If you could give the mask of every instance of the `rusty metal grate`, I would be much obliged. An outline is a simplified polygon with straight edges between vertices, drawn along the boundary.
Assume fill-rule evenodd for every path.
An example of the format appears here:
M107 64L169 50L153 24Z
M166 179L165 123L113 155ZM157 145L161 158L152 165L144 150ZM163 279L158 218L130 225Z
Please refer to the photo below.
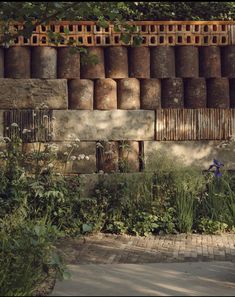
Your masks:
M9 138L13 137L17 132L21 138L23 142L35 142L39 141L43 142L47 142L52 140L53 132L53 127L52 123L53 111L51 110L19 110L13 109L11 110L4 111L4 136ZM13 123L17 123L18 127L14 127Z
M228 140L231 136L235 134L235 109L212 109L207 108L203 109L162 109L156 110L156 140L202 140Z

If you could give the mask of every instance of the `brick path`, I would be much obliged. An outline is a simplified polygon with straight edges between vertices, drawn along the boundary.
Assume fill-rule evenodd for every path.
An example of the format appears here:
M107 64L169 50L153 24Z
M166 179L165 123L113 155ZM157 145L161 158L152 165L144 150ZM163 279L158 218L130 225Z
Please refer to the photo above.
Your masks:
M58 245L59 250L63 251L67 264L101 264L124 263L152 263L175 262L216 261L235 261L235 234L213 235L200 235L192 234L188 235L184 234L174 235L139 237L124 235L118 235L97 233L97 234L78 239L69 239L63 240Z

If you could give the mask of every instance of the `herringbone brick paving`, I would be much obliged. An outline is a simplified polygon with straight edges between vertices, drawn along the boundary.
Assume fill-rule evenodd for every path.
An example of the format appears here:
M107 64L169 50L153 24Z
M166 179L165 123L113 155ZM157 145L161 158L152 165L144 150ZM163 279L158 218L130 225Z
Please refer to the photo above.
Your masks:
M235 234L212 235L186 234L172 235L139 237L124 235L118 235L98 233L96 234L77 239L70 239L63 240L58 244L58 248L65 256L66 264L101 264L124 263L152 263L175 262L218 261L235 261Z

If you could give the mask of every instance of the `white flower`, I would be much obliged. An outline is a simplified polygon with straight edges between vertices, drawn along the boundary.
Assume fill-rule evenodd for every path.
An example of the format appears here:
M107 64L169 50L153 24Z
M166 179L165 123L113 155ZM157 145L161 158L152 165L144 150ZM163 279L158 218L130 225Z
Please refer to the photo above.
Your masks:
M79 146L80 145L76 144L71 145L75 148L79 148Z
M48 148L52 150L52 151L56 151L60 148L55 144L52 144L48 145Z
M12 123L11 126L14 127L19 127L17 123Z
M10 142L12 140L8 137L4 137L4 140L5 142L8 141Z
M27 129L23 129L22 133L24 134L29 133L31 133L31 130Z
M66 144L67 149L68 148L71 148L73 146L70 144Z
M86 156L85 159L88 160L89 160L89 156Z
M79 156L82 160L83 158L84 160L85 156L84 154L80 154Z
M49 168L53 168L55 166L51 163L49 163L48 166Z
M113 154L113 151L112 150L108 150L110 151L105 151L105 154L111 154L109 155Z
M103 148L103 146L99 141L96 145L97 148L99 148L99 147Z
M52 132L47 135L50 137L54 137L56 135L54 134L56 133Z
M64 155L68 155L68 152L64 152Z
M9 130L9 127L6 127L6 130Z
M80 140L81 139L77 138L76 137L75 142L80 142Z
M71 156L71 160L74 161L76 160L76 156Z
M100 175L101 174L104 174L104 171L103 170L99 170Z

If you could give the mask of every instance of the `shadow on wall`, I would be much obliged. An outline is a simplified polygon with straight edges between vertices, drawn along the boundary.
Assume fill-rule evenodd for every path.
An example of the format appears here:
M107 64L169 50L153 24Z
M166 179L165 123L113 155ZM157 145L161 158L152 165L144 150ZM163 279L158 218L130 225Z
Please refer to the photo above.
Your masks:
M226 141L210 141L206 140L204 141L168 141L164 142L154 141L144 141L144 152L146 161L151 153L156 153L160 150L164 150L165 153L174 157L178 158L182 158L186 165L197 165L203 169L208 169L209 166L214 158L219 160L225 164L225 169L235 169L235 142L233 141L230 142ZM145 168L148 170L148 167Z

